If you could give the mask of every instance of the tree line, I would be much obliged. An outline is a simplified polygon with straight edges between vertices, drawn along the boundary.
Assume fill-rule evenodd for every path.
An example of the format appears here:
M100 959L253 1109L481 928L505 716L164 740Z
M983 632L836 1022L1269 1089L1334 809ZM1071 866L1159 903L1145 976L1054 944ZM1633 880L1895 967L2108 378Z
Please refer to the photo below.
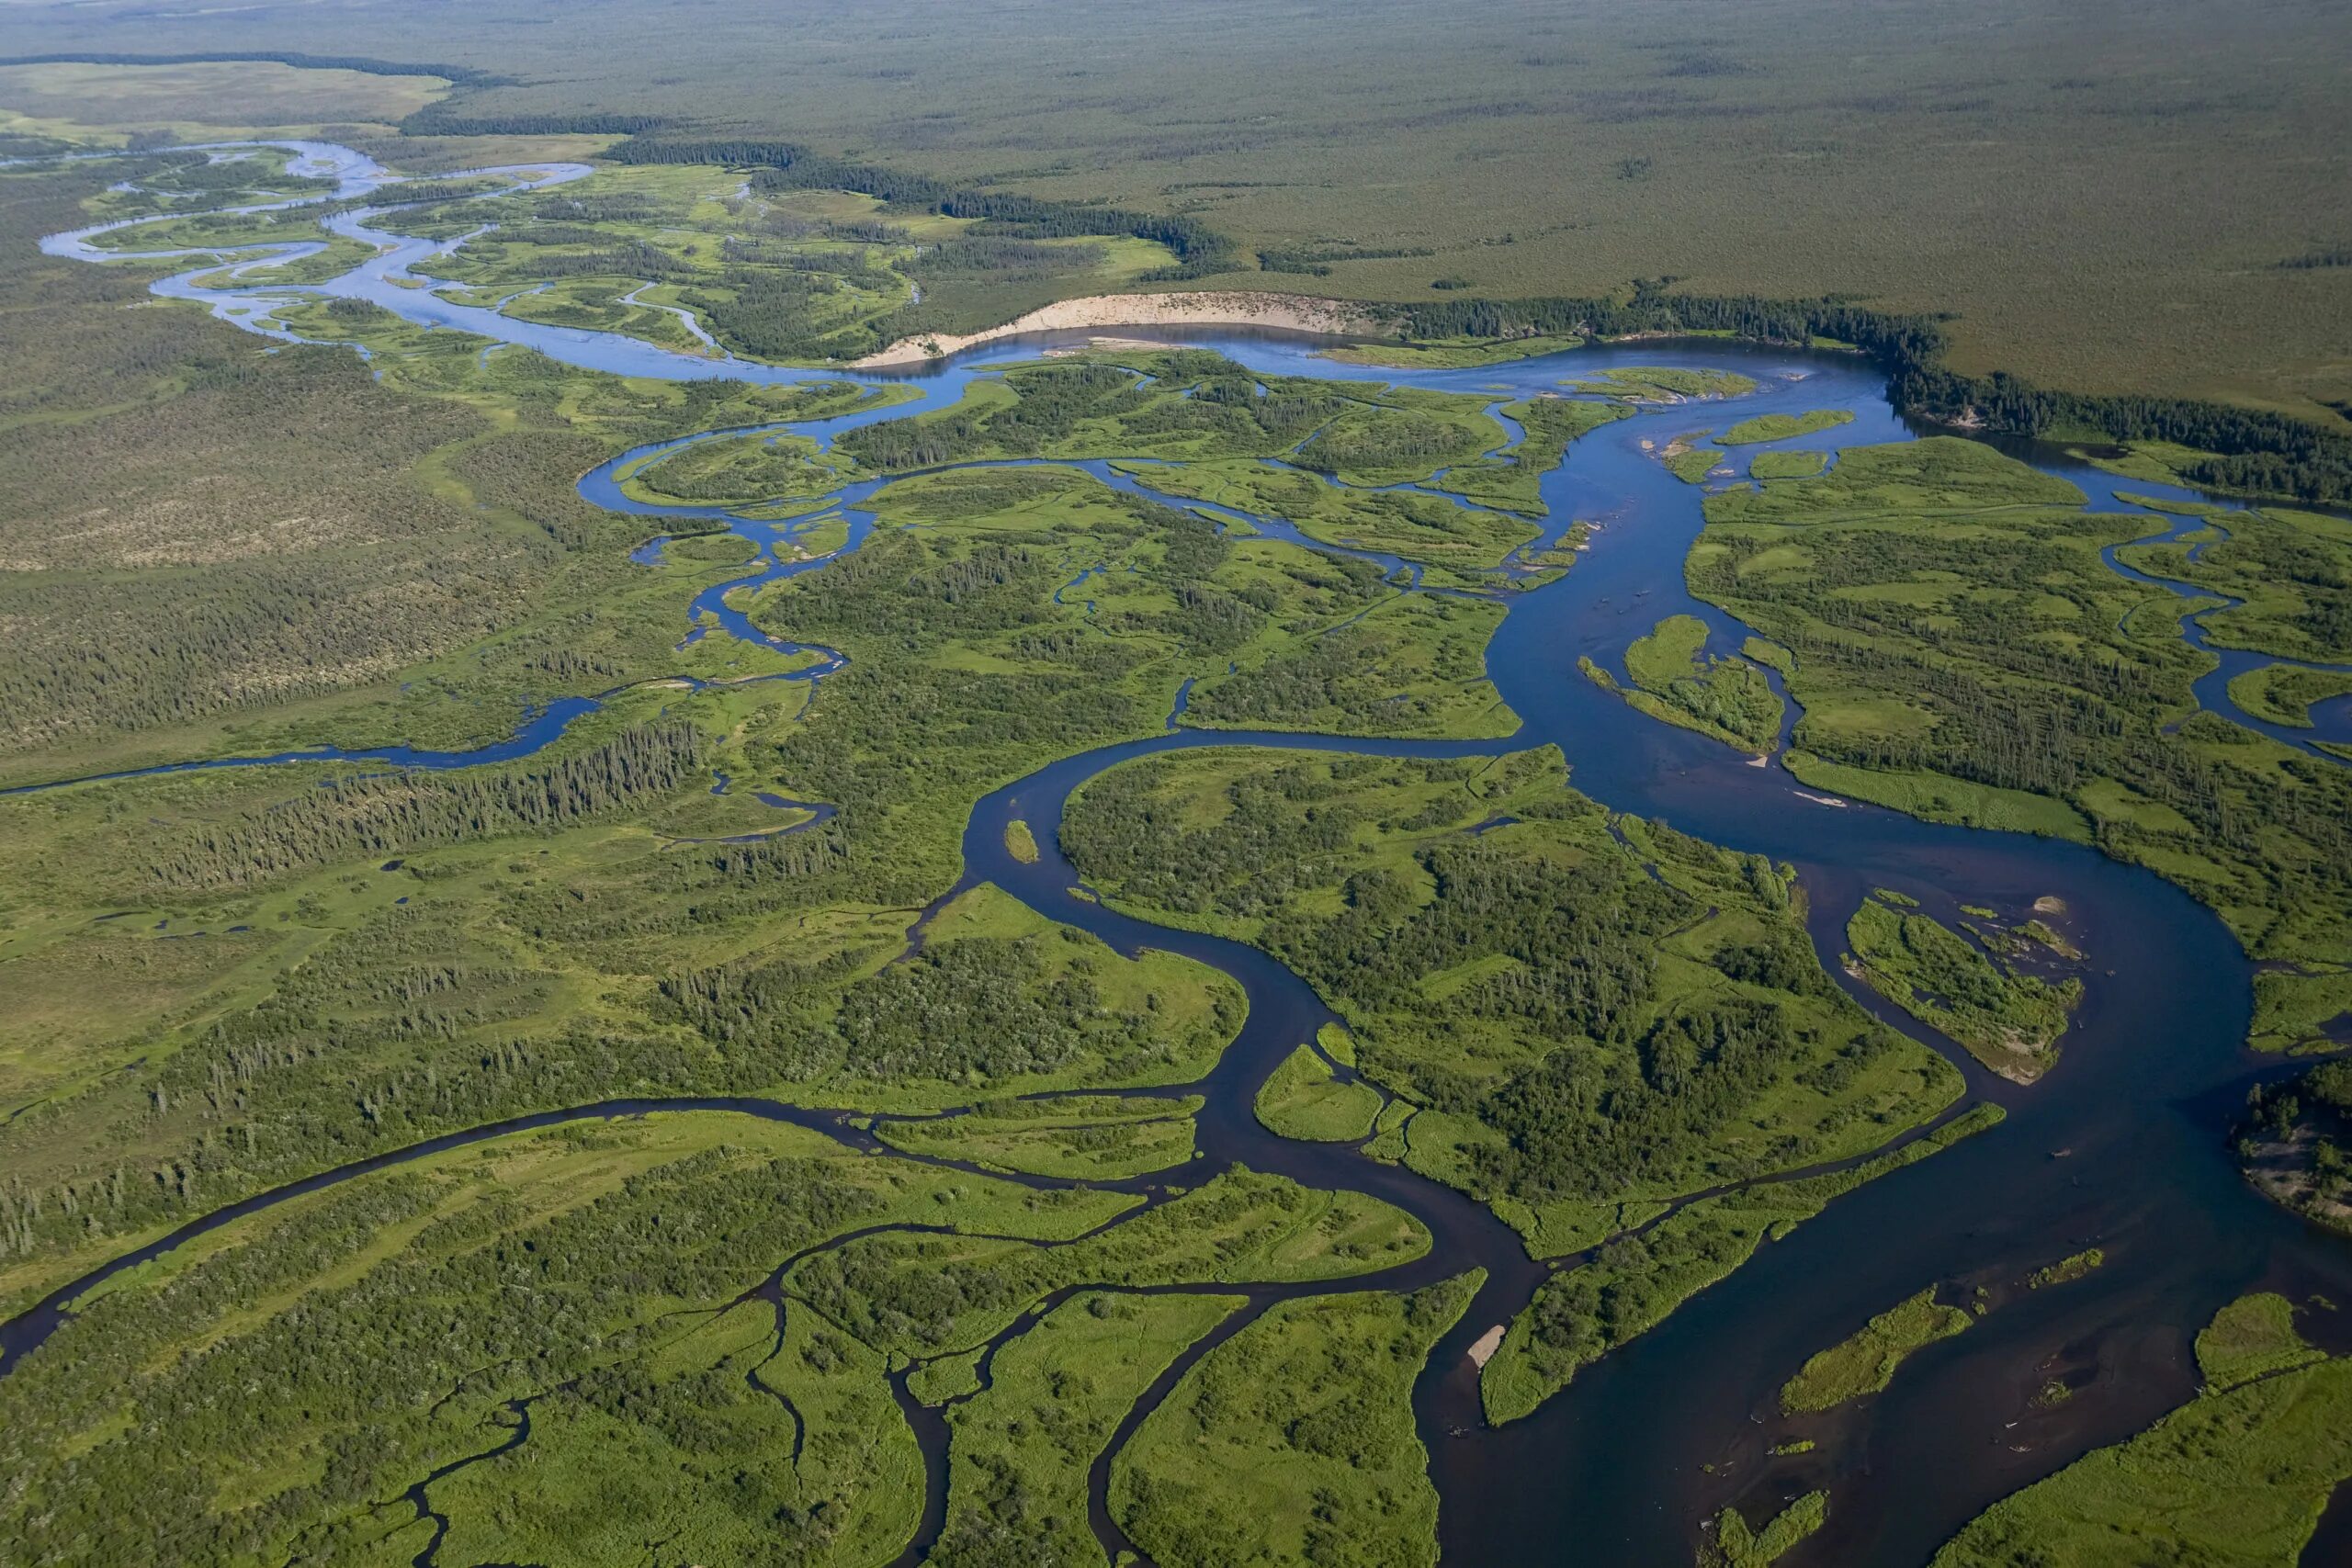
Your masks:
M542 831L668 795L699 770L702 748L701 733L685 722L662 722L632 727L580 753L529 770L436 774L410 769L338 778L226 826L203 828L171 846L151 863L150 874L163 887L198 889L247 885L300 866L508 833Z
M1898 411L1932 420L2021 436L2168 442L2216 454L2182 466L2192 483L2312 501L2352 500L2352 438L2283 414L2204 400L2139 394L2086 394L2044 389L2006 371L1971 377L1944 367L1950 315L1878 311L1835 296L1792 299L1672 293L1670 278L1637 280L1629 298L1589 297L1432 302L1399 308L1394 320L1411 337L1462 336L1503 339L1541 334L1612 337L1633 333L1724 332L1753 341L1803 344L1820 337L1854 344L1887 362L1890 399Z

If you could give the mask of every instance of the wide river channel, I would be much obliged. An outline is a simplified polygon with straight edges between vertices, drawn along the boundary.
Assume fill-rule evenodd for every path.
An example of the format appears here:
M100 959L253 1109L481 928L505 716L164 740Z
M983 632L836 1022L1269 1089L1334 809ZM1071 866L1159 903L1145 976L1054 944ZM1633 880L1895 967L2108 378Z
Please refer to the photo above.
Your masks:
M1489 678L1523 727L1507 742L1383 741L1187 728L1174 713L1166 731L1057 761L981 799L966 831L964 887L987 881L1119 948L1176 951L1232 976L1249 994L1247 1024L1207 1080L1198 1138L1205 1157L1380 1196L1421 1218L1435 1238L1431 1254L1403 1269L1315 1288L1410 1287L1482 1267L1487 1282L1420 1376L1414 1401L1438 1491L1444 1561L1464 1565L1686 1563L1714 1510L1734 1502L1757 1519L1816 1486L1829 1491L1828 1523L1785 1562L1918 1564L1981 1508L2087 1451L2139 1431L2197 1390L2191 1337L2222 1304L2253 1288L2352 1301L2352 1246L2266 1203L2243 1183L2224 1132L2250 1085L2284 1069L2245 1050L2251 967L2216 917L2155 874L2064 841L1929 824L1860 803L1831 803L1704 738L1650 720L1577 673L1579 655L1622 671L1626 646L1668 614L1699 615L1719 653L1736 649L1747 629L1684 591L1682 561L1700 527L1702 491L1669 474L1651 449L1692 428L1762 413L1845 409L1853 423L1769 448L1838 448L1914 437L1885 400L1882 371L1860 358L1710 342L1593 347L1500 367L1435 372L1356 367L1317 356L1324 342L1273 333L1156 329L1268 373L1399 383L1510 400L1623 364L1738 369L1759 386L1727 407L1646 409L1583 438L1542 484L1551 537L1579 519L1600 526L1571 571L1513 595L1486 656ZM1250 1112L1258 1085L1332 1012L1305 982L1257 950L1131 919L1083 897L1050 831L1072 790L1118 761L1170 749L1254 744L1412 756L1486 754L1549 743L1566 753L1575 786L1605 805L1799 868L1816 944L1835 975L1846 919L1871 887L1893 887L1945 917L1967 902L2018 919L2039 897L2064 901L2063 929L2086 951L2087 995L2056 1069L2030 1088L2007 1083L1848 982L1866 1007L1948 1055L2007 1121L1842 1197L1519 1423L1485 1426L1467 1347L1519 1311L1548 1271L1490 1212L1453 1190L1353 1150L1276 1138ZM790 428L826 443L843 427L953 403L973 379L1058 344L1050 335L1003 342L909 378L854 376L678 354L618 335L530 324L393 281L441 246L397 234L397 208L341 212L327 226L383 248L351 273L305 291L267 284L267 256L241 256L235 280L211 257L154 287L268 334L271 304L302 293L368 299L407 319L530 347L569 364L639 377L910 382L919 400ZM1928 1284L2001 1283L2092 1245L2108 1264L2066 1288L2018 1293L1968 1331L1916 1354L1885 1393L1806 1427L1817 1448L1777 1457L1779 1386L1807 1357ZM728 588L825 566L775 556L799 529L632 500L616 479L644 452L620 457L582 479L582 495L614 511L725 522L763 550L755 570L681 609L718 615L720 635L778 642L725 600ZM549 745L595 699L572 697L538 710L506 741L469 753L379 750L187 761L189 768L345 757L443 768L509 760ZM2116 491L2204 500L2034 449L2019 454L2081 486L2093 508L2135 511ZM131 1256L151 1256L221 1220L421 1153L514 1130L512 1124L458 1134L259 1196ZM2253 724L2221 690L2226 671L2199 683L2199 702L2294 744L2348 737L2352 705L2324 705L2316 732ZM304 142L297 157L357 197L391 182L350 150ZM121 1258L0 1328L8 1359L35 1350L73 1298ZM1121 1430L1114 1447L1208 1345L1291 1290L1272 1289L1163 1376ZM932 1467L932 1504L910 1562L936 1530L944 1482L939 1423L916 1416ZM2340 1497L2304 1561L2335 1562L2352 1532ZM786 1116L850 1134L830 1113L733 1100L673 1102ZM863 484L838 498L854 550L873 525ZM1125 1545L1103 1502L1108 1454L1094 1466L1094 1519L1107 1547ZM1012 818L1036 827L1044 853L1023 865L1003 847ZM642 1103L553 1110L529 1123L650 1109ZM42 242L53 253L101 259L84 231ZM1260 530L1314 547L1280 518L1250 518ZM839 657L819 649L799 679L821 678ZM515 175L548 184L585 171L548 167ZM1082 466L1122 487L1153 492L1096 462ZM2055 1379L2075 1391L2054 1405L2035 1396ZM2181 530L2179 519L2148 516L2149 536ZM2352 1340L2314 1313L2313 1337Z

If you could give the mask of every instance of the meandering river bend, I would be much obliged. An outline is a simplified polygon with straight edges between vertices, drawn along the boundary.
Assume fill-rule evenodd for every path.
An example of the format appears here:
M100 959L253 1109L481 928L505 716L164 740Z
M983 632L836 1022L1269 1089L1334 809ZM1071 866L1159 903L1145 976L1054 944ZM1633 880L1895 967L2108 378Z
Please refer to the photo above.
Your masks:
M2283 1068L2244 1050L2251 970L2220 920L2167 882L2072 843L1925 823L1864 805L1831 805L1702 738L1651 721L1575 672L1580 654L1619 670L1628 643L1671 613L1699 615L1719 652L1737 648L1746 628L1684 592L1681 562L1700 526L1700 496L1645 451L1709 418L1672 407L1643 412L1580 439L1542 485L1555 536L1576 519L1601 525L1589 550L1562 579L1512 595L1487 655L1488 676L1523 726L1508 742L1413 742L1182 728L1058 761L979 801L966 832L964 887L985 881L1125 951L1148 945L1191 956L1235 978L1250 1002L1243 1032L1198 1089L1204 1155L1386 1199L1430 1226L1434 1249L1411 1266L1322 1288L1411 1287L1481 1266L1488 1278L1464 1320L1437 1348L1414 1393L1450 1563L1686 1562L1707 1517L1731 1501L1757 1517L1818 1485L1830 1491L1829 1522L1789 1563L1919 1563L1977 1510L2087 1450L2135 1432L2195 1392L2190 1338L2218 1306L2253 1287L2352 1300L2352 1247L2264 1202L2242 1183L2222 1133L2250 1083ZM1800 868L1816 945L1834 961L1848 917L1870 887L1893 887L1947 915L1963 901L2020 914L2039 897L2064 900L2067 932L2088 953L2087 996L2057 1069L2030 1089L2007 1084L1858 989L1863 1004L1953 1058L1976 1098L2007 1107L2002 1125L1866 1184L1591 1369L1531 1418L1496 1430L1482 1423L1468 1344L1520 1309L1547 1272L1490 1212L1453 1190L1344 1147L1278 1139L1250 1113L1256 1089L1284 1055L1334 1015L1302 980L1255 949L1133 919L1083 897L1050 831L1073 789L1121 761L1170 749L1244 744L1416 756L1482 754L1548 743L1563 750L1577 788L1606 805ZM534 325L395 282L442 243L399 236L392 207L340 212L327 227L383 248L347 275L306 290L266 282L268 265L317 248L293 245L195 265L153 286L270 336L272 306L297 293L367 299L408 320L529 346L565 363L627 375L783 382L876 378L679 354L612 334ZM1771 446L1820 450L1908 438L1871 366L1851 357L1718 344L1624 345L1457 372L1371 369L1315 357L1318 343L1273 333L1155 332L1221 350L1251 369L1520 397L1622 364L1725 367L1760 382L1736 414L1849 410L1852 424ZM1809 1429L1824 1438L1810 1453L1770 1455L1780 1383L1808 1356L1928 1283L2003 1280L2094 1244L2109 1262L2067 1288L2018 1296L1961 1336L1917 1354L1887 1392ZM730 1099L574 1107L448 1136L254 1197L78 1280L0 1329L8 1363L37 1349L74 1298L108 1272L219 1224L367 1171L529 1126L662 1108L748 1111L857 1137L831 1113ZM624 494L617 478L643 451L605 464L581 481L586 499L616 511L729 525L763 551L752 572L699 595L680 624L713 612L721 635L775 644L727 600L728 590L825 566L775 554L794 535L712 508L648 506ZM511 760L548 746L596 699L551 701L505 742L464 754L384 749L186 762L202 768L345 757L439 768ZM1054 344L1044 338L1001 344L911 378L916 401L789 427L824 443L852 425L952 403L972 379ZM333 174L345 197L398 193L386 172L350 150L301 142L296 171ZM2081 485L2096 508L2127 508L2117 490L2202 500L2034 450L2029 459ZM942 1426L920 1418L933 1495L911 1562L936 1528L944 1481ZM853 551L873 527L869 482L840 494ZM1018 817L1037 829L1043 854L1025 865L1005 851L1004 827ZM1125 1544L1103 1502L1109 1453L1094 1467L1094 1521L1108 1548ZM84 231L42 242L54 254L116 260ZM1206 1344L1164 1375L1114 1439L1120 1443ZM579 177L582 167L503 170L517 186ZM2198 697L2243 723L2222 687L2234 655ZM2079 1386L2054 1410L2032 1398L2053 1377ZM820 679L840 656L820 649L795 679ZM1279 518L1250 518L1261 529L1319 549ZM1091 462L1097 476L1149 495L1148 487ZM1255 1311L1291 1291L1249 1290Z

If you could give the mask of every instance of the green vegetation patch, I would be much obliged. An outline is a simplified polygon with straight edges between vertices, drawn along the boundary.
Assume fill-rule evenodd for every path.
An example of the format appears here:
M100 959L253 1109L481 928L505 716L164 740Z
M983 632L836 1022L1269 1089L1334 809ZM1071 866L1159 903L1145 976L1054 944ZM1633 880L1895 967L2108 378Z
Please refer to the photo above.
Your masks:
M1725 1508L1717 1515L1714 1538L1702 1546L1697 1560L1699 1568L1767 1568L1821 1528L1827 1517L1827 1493L1816 1490L1799 1496L1772 1517L1760 1530L1752 1528L1736 1509Z
M1255 943L1306 977L1345 1018L1363 1075L1419 1107L1402 1141L1413 1168L1474 1192L1531 1234L1551 1235L1568 1212L1664 1199L1819 1160L1860 1156L1951 1102L1959 1077L1930 1052L1872 1022L1821 970L1779 868L1634 818L1613 817L1562 784L1559 753L1544 749L1490 760L1389 760L1231 748L1139 759L1092 779L1071 798L1060 839L1087 881L1120 907Z
M2288 1082L2259 1086L2249 1093L2246 1118L2236 1132L2240 1160L2249 1181L2268 1198L2318 1224L2341 1232L2352 1232L2352 1061L2324 1061Z
M1757 666L1741 658L1711 656L1704 650L1709 630L1696 616L1671 616L1628 647L1625 660L1632 688L1622 687L1606 670L1588 658L1579 660L1579 670L1647 715L1760 755L1770 751L1779 736L1785 705Z
M2118 558L2136 569L2244 602L2211 611L2200 619L2210 639L2218 646L2276 654L2288 659L2338 663L2352 662L2352 520L2277 506L2244 511L2211 510L2204 526L2165 541L2126 546Z
M1169 1099L1104 1096L1065 1096L996 1102L966 1112L926 1120L880 1120L874 1128L877 1137L893 1147L912 1153L968 1162L987 1169L1069 1179L1118 1179L1174 1167L1193 1157L1194 1117L1204 1101L1197 1095Z
M1716 438L1725 445L1751 445L1779 441L1818 433L1852 423L1855 414L1846 410L1816 410L1799 415L1773 413L1755 416L1735 423Z
M1204 1357L1147 1419L1114 1464L1110 1500L1114 1516L1136 1545L1169 1568L1228 1568L1233 1563L1298 1564L1325 1562L1407 1568L1435 1563L1437 1497L1411 1416L1410 1387L1434 1343L1464 1313L1484 1275L1476 1271L1408 1295L1368 1292L1283 1302Z
M1537 335L1503 339L1464 336L1449 340L1353 344L1321 350L1318 356L1343 363L1414 369L1452 369L1486 367L1584 347L1585 340L1578 336Z
M854 462L827 459L812 438L787 433L758 432L697 441L632 469L622 477L623 491L638 498L665 503L753 503L830 495L860 476ZM870 400L887 403L887 393Z
M1658 451L1659 458L1676 477L1690 484L1700 485L1704 483L1725 456L1721 450L1702 444L1709 438L1706 431L1693 431L1676 436Z
M1829 455L1821 451L1760 451L1750 459L1748 470L1751 479L1760 481L1775 479L1811 478L1822 472L1826 466Z
M2092 1453L2052 1477L1998 1503L1962 1529L1936 1557L1936 1568L2003 1568L2021 1561L2094 1568L2175 1561L2251 1565L2297 1562L2335 1490L2352 1473L2352 1360L2323 1360L2208 1392L2127 1442ZM2224 1309L2233 1338L2249 1315L2269 1325L2254 1337L2275 1344L2275 1326L2286 1319L2285 1303Z
M989 1388L950 1410L947 1516L942 1536L926 1561L956 1568L992 1568L1016 1563L1100 1563L1101 1550L1088 1521L1090 1469L1131 1406L1181 1353L1243 1303L1243 1297L1204 1293L1138 1295L1087 1292L1072 1297L993 1354Z
M1282 1136L1312 1141L1350 1142L1368 1136L1383 1106L1379 1093L1362 1081L1339 1081L1329 1066L1312 1048L1302 1044L1287 1056L1261 1088L1254 1103L1258 1121Z
M2314 704L2352 694L2352 671L2315 670L2290 664L2267 664L2233 678L2227 687L2230 699L2256 718L2290 727L2308 728L2313 726L2310 711Z
M2327 1359L2303 1340L2294 1326L2294 1306L2285 1298L2273 1292L2256 1292L2239 1298L2221 1310L2195 1341L2198 1364L2209 1392L2220 1392Z
M1276 457L1351 485L1415 481L1505 445L1505 429L1487 414L1488 397L1358 382L1258 375L1207 349L1075 356L1018 366L974 380L956 405L907 419L861 426L841 434L833 449L877 472L897 472L953 462L1023 457L1153 457L1174 461Z
M1873 1317L1849 1338L1812 1357L1781 1390L1782 1408L1792 1413L1826 1410L1886 1388L1905 1359L1933 1343L1966 1331L1974 1319L1962 1307L1938 1304L1933 1287Z
M1756 390L1756 380L1742 374L1724 369L1645 367L1612 367L1595 376L1563 382L1583 392L1622 398L1631 401L1667 403L1738 396Z
M1866 898L1848 923L1849 968L1891 1001L1962 1045L1993 1070L2018 1082L2032 1082L2056 1062L2058 1041L2082 995L2082 982L2075 976L2054 985L2022 971L2007 957L1991 957L1934 917L1895 909L1875 897Z
M2093 1247L2068 1257L2056 1263L2036 1269L2027 1280L2028 1288L2034 1290L2072 1282L2086 1277L2104 1265L2107 1258L2102 1248Z
M786 1275L786 1289L810 1301L832 1322L882 1349L917 1359L973 1348L999 1334L1053 1292L1080 1284L1128 1287L1190 1282L1234 1283L1331 1280L1376 1271L1419 1257L1430 1245L1426 1231L1405 1213L1360 1193L1319 1191L1238 1168L1107 1229L1065 1244L1041 1245L1016 1239L896 1232L863 1236L798 1262Z
M899 1551L922 1514L922 1464L874 1348L797 1303L749 1299L777 1262L864 1227L914 1223L1053 1240L1103 1224L1136 1203L1130 1196L1057 1192L854 1152L820 1134L749 1116L687 1111L514 1134L352 1180L249 1217L111 1281L0 1383L0 1430L11 1472L31 1483L0 1523L27 1553L80 1560L207 1559L232 1530L264 1556L295 1553L300 1540L365 1540L415 1529L400 1555L422 1549L424 1532L405 1503L378 1504L447 1465L428 1497L469 1561L639 1562L649 1521L699 1561L740 1560L786 1541L807 1562L871 1563ZM127 1420L131 1409L180 1411L171 1421Z
M1417 491L1370 491L1343 487L1307 471L1246 459L1215 459L1183 464L1126 463L1118 468L1162 494L1204 501L1290 522L1306 537L1327 544L1393 554L1477 581L1477 574L1499 565L1510 551L1533 540L1540 531L1521 517ZM1450 473L1448 486L1470 489ZM1510 479L1510 464L1495 470ZM1476 464L1456 471L1467 478ZM1541 513L1541 502L1521 509ZM1481 491L1482 498L1496 499L1493 491ZM1499 499L1516 502L1515 493Z
M1410 481L1474 458L1505 444L1505 432L1473 398L1401 386L1383 392L1376 402L1356 402L1343 408L1295 450L1292 461L1350 484L1373 485Z
M2003 1120L1998 1107L1981 1105L1900 1148L1835 1175L1762 1184L1691 1202L1648 1227L1606 1241L1583 1262L1547 1280L1510 1325L1502 1345L1482 1371L1481 1393L1487 1420L1499 1424L1531 1414L1590 1363L1664 1321L1684 1300L1727 1276L1766 1241L1781 1236L1839 1196L1877 1177L1913 1163Z
M1548 511L1539 491L1543 479L1560 465L1573 443L1596 429L1632 414L1623 404L1544 395L1507 404L1502 412L1521 423L1525 435L1511 450L1453 466L1435 484L1481 503L1538 517Z
M708 339L746 358L789 362L849 360L903 338L989 327L1067 292L1101 292L1127 284L1175 259L1167 245L1126 232L1088 232L1084 219L1041 232L883 200L864 192L803 189L805 170L763 170L750 176L717 164L670 163L600 168L586 179L476 203L442 203L403 212L401 231L458 242L417 265L418 273L524 319L561 326L629 333L687 354L709 353Z

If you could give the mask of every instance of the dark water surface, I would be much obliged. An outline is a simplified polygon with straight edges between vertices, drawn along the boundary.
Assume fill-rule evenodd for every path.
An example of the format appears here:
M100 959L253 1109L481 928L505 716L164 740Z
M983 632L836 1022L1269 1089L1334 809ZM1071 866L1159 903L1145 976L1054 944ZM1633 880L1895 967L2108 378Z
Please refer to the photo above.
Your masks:
M1281 1296L1354 1287L1411 1288L1481 1266L1488 1278L1464 1319L1437 1348L1414 1393L1451 1563L1684 1563L1714 1509L1734 1502L1755 1519L1816 1485L1830 1490L1829 1524L1787 1562L1915 1564L1996 1498L2145 1426L2195 1392L2191 1337L2222 1303L2252 1287L2352 1300L2352 1247L2263 1202L2242 1183L2222 1134L2250 1083L2287 1069L2244 1050L2251 969L2220 920L2170 884L2077 844L1930 824L1860 804L1829 805L1703 738L1649 720L1577 673L1578 655L1621 670L1626 645L1668 614L1699 615L1719 653L1736 649L1747 628L1684 592L1681 562L1699 529L1701 491L1670 475L1641 445L1763 412L1848 409L1852 424L1727 457L1909 439L1873 367L1854 358L1720 344L1600 347L1491 368L1417 373L1344 366L1281 333L1153 331L1216 348L1258 372L1402 383L1511 399L1622 364L1733 367L1762 384L1733 405L1649 410L1584 437L1544 483L1548 541L1578 519L1600 525L1589 551L1563 579L1514 595L1487 654L1488 675L1524 727L1510 742L1385 741L1185 729L1181 691L1167 731L1055 762L979 801L966 832L964 887L985 881L1125 951L1155 946L1212 964L1245 987L1250 1010L1240 1035L1200 1089L1205 1156L1379 1196L1419 1216L1436 1238L1428 1258L1366 1280L1249 1291L1254 1313ZM1287 1053L1335 1016L1302 980L1254 948L1140 921L1082 897L1052 830L1071 791L1119 761L1179 748L1253 744L1411 756L1480 754L1547 743L1562 748L1576 786L1606 805L1800 868L1816 943L1836 972L1845 920L1870 887L1893 886L1937 907L1980 902L2018 919L2037 897L2064 899L2063 926L2087 954L2087 996L2056 1068L2030 1089L2006 1083L1899 1015L1891 1021L1953 1057L1976 1098L2006 1106L2005 1123L1852 1192L1593 1369L1529 1419L1497 1430L1483 1426L1467 1345L1516 1313L1545 1274L1509 1227L1459 1192L1344 1148L1277 1139L1250 1114L1256 1089ZM1998 1286L2093 1244L2107 1266L2064 1288L2013 1296L1969 1330L1916 1355L1883 1395L1800 1424L1778 1416L1777 1389L1805 1358L1928 1283ZM392 248L323 290L618 373L785 382L843 378L674 353L609 334L534 326L384 281L433 251L379 209L334 218L333 227ZM791 649L725 603L729 590L823 567L776 554L823 518L846 520L850 551L872 531L871 482L847 488L818 516L777 526L707 507L654 507L627 497L616 478L650 447L604 465L581 481L584 497L616 511L730 526L763 550L742 579L703 591L681 615L682 637L706 614L727 637ZM9 1360L36 1348L95 1280L216 1224L367 1170L531 1125L658 1108L637 1102L571 1109L436 1140L247 1200L76 1282L0 1329ZM921 378L917 402L790 427L825 444L842 428L952 403L974 377L1084 333L995 344ZM380 750L190 762L189 768L334 757L446 768L530 755L597 700L569 698L537 710L511 740L470 754ZM2352 728L2352 704L2321 705L2318 731L2282 730L2238 714L2222 689L2230 673L2267 660L2214 649L2222 665L2196 688L2202 705L2299 746ZM284 288L208 288L213 262L157 286L257 331ZM2190 491L2113 478L2038 448L2024 455L2118 510L2117 490L2196 500ZM837 1116L748 1100L658 1102L775 1115L854 1139ZM357 193L387 183L356 153L304 151ZM933 1469L926 1536L940 1517L943 1423L918 1422ZM1178 1377L1241 1318L1179 1360L1121 1429L1121 1441ZM1043 852L1032 865L1011 858L1002 833L1016 817L1032 824ZM1095 1465L1093 1519L1108 1546L1124 1543L1104 1505L1108 1456ZM1794 1434L1819 1438L1815 1452L1775 1459L1767 1447ZM2045 1412L2032 1397L2053 1378L2075 1387L2073 1398ZM1260 530L1317 547L1279 519L1251 518ZM2338 1507L2314 1553L2352 1534ZM1086 463L1098 478L1146 495L1149 485ZM820 679L841 657L820 649L820 661L788 679ZM44 243L58 254L89 254L75 234ZM517 174L537 184L576 175L552 168Z

